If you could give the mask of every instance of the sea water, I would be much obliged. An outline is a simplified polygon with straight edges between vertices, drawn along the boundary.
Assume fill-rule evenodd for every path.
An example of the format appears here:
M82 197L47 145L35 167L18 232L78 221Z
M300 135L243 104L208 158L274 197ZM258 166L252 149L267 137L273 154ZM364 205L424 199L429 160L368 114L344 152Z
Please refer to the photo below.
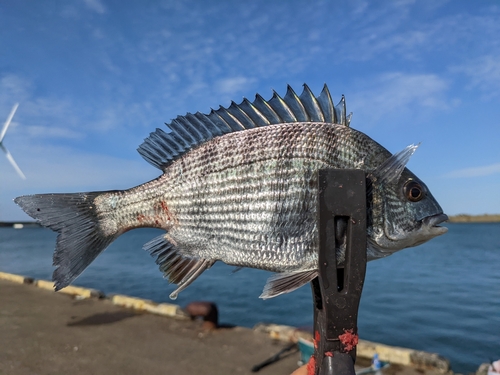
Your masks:
M386 344L439 353L450 360L454 371L465 373L474 372L481 363L500 358L500 223L488 224L448 224L448 233L416 248L406 249L389 257L369 263L360 306L358 326L361 338ZM311 290L307 285L294 292L265 301L258 298L270 272L250 269L237 270L219 262L203 274L179 296L175 303L184 306L194 300L207 300L217 303L221 323L251 327L260 322L283 324L299 327L311 327L313 322ZM151 229L141 229L126 233L101 254L73 284L98 289L107 294L116 293L131 295L160 302L171 302L167 296L175 289L163 279L152 258L142 249L142 245L163 232ZM52 255L57 234L42 228L28 228L20 230L0 227L0 271L14 273L41 279L50 279L52 271Z

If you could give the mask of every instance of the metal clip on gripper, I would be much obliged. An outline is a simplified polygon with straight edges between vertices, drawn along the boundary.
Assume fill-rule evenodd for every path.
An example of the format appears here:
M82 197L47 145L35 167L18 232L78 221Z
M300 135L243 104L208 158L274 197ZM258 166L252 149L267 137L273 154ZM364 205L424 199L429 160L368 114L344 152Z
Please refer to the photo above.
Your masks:
M314 361L316 375L355 375L354 364L356 357L356 346L358 341L357 320L358 311L366 270L366 178L363 170L342 170L328 169L319 171L319 276L312 281L314 312L314 338L315 346ZM337 268L337 258L336 249L346 245L344 266Z

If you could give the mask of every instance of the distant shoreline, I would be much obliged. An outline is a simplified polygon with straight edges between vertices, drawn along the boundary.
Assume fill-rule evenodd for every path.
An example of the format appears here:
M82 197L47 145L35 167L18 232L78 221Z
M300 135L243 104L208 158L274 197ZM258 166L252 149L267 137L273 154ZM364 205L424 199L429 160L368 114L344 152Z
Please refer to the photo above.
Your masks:
M38 223L34 221L18 221L14 222L0 222L0 227L16 227L19 229L26 227L40 227L42 226Z
M454 223L491 223L500 222L500 214L493 214L473 215L462 214L456 215L449 216L449 222Z

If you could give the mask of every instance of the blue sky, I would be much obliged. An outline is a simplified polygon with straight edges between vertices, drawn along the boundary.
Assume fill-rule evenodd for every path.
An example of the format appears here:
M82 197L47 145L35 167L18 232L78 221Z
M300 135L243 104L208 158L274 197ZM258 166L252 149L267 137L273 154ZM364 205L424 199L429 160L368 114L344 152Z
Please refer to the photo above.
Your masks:
M210 109L247 97L252 100L257 92L267 99L271 97L273 89L284 95L288 83L299 93L306 82L317 95L325 82L336 101L345 93L348 110L353 112L352 127L365 133L393 152L399 151L409 144L423 142L407 167L424 180L447 214L500 213L500 5L497 1L259 1L154 1L62 0L28 2L7 0L0 3L0 120L2 124L15 102L21 103L3 142L28 178L21 180L4 156L0 154L0 221L29 219L11 200L18 195L47 192L70 192L129 188L158 176L160 172L141 158L136 149L148 134L178 115L199 111L207 113Z

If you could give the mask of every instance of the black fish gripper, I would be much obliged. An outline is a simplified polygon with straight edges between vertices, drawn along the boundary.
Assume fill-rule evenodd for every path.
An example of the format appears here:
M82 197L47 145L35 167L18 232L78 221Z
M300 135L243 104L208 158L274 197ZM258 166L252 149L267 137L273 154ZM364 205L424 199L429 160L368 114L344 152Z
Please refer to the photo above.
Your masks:
M314 315L314 336L315 352L310 364L315 366L315 375L355 375L354 366L358 339L357 316L366 270L366 222L367 218L366 205L366 176L363 170L345 170L328 169L319 171L319 253L318 258L320 275L311 282L313 295ZM345 260L340 259L340 265L338 266L337 258L345 247Z

